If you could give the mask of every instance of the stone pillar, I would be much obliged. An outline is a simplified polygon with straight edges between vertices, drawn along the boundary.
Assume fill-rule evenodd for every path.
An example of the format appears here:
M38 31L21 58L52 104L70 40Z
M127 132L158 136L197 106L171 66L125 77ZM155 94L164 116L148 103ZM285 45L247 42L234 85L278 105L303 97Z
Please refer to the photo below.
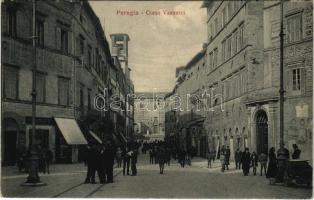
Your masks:
M278 117L277 119L278 111L276 103L274 103L269 105L269 109L268 124L268 147L271 148L271 147L275 147L275 149L279 149L279 132L277 123Z
M230 136L230 159L233 160L234 160L234 147L233 136Z

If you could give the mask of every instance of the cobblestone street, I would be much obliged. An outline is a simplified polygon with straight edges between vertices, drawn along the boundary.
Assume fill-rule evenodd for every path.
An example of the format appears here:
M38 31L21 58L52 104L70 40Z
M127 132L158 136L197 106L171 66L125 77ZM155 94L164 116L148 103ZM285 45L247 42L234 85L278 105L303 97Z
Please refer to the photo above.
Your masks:
M285 187L280 185L273 186L268 184L268 180L263 176L243 176L241 170L235 170L232 162L230 166L230 170L224 173L220 172L219 164L218 160L213 164L213 168L208 170L206 160L199 158L193 159L192 166L181 168L174 160L170 166L165 166L165 173L160 176L158 165L148 165L148 155L140 155L138 166L138 176L123 176L120 169L115 169L115 176L113 184L82 184L86 174L86 168L83 164L61 165L56 165L52 166L52 173L48 175L41 175L41 180L47 184L47 186L39 187L23 187L19 185L25 181L26 175L18 175L8 168L4 168L2 179L2 195L6 197L84 197L111 198L209 198L306 198L310 198L313 190L306 188ZM10 172L10 174L4 175Z

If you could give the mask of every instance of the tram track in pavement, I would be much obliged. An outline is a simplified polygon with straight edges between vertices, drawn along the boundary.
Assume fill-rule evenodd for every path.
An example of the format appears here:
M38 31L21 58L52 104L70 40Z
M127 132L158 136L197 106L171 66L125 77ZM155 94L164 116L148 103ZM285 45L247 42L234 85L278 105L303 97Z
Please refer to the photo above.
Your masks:
M68 188L65 190L51 197L54 198L61 197L63 195L81 186L85 184L83 181L82 183L80 183L69 188ZM85 196L81 198L87 198L91 196L107 184L101 184ZM122 170L120 170L116 173L115 173L113 177L117 177L118 175L122 173Z

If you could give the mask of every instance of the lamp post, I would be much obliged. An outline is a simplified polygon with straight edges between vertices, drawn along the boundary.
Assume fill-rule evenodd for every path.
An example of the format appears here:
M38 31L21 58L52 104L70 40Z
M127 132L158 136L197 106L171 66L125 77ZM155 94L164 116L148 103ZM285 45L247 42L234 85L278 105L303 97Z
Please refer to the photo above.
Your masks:
M32 5L33 14L32 15L32 25L33 23L32 31L32 35L33 57L33 64L32 91L31 96L32 94L32 132L29 144L29 175L26 182L21 185L24 186L41 186L46 185L46 184L40 181L40 178L38 174L39 161L38 152L36 145L36 136L35 138L36 130L36 121L35 123L36 117L36 69L37 71L36 62L36 40L39 36L36 36L36 0L33 0Z
M285 167L286 169L286 163L289 158L289 152L284 146L284 92L285 94L284 85L283 75L284 71L283 69L284 55L284 35L285 35L283 31L283 18L284 0L281 0L280 3L280 32L279 37L280 35L280 84L279 95L280 119L279 129L280 135L280 147L278 151L277 150L278 167L278 171L276 179L277 182L283 182Z

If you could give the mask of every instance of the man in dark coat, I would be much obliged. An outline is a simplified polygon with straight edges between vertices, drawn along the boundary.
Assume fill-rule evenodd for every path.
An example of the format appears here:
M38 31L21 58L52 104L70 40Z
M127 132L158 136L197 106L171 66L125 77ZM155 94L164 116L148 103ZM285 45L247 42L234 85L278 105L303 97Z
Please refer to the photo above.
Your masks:
M238 148L235 153L235 159L236 169L241 169L241 155L242 153Z
M123 149L122 153L123 159L123 174L125 177L125 171L127 171L127 175L129 175L130 161L129 149L128 145L124 148Z
M244 176L247 176L249 173L251 158L251 156L248 148L245 148L245 150L242 155L242 167Z
M106 143L105 156L106 163L105 164L105 169L107 181L109 183L113 183L113 167L114 163L115 153L113 145L111 141L107 141Z
M87 176L85 180L85 183L91 183L95 184L95 174L97 169L98 159L97 161L98 155L97 149L95 144L91 144L93 145L88 145L86 151L87 151L86 154L87 172Z
M131 166L132 176L136 176L137 174L137 170L136 165L137 163L138 151L137 147L133 149L131 157Z
M230 149L228 145L227 148L225 150L225 165L227 170L229 170L229 166L228 168L229 165L230 157L231 152L230 154Z
M157 148L156 157L156 158L158 161L160 170L160 174L163 174L164 169L164 165L167 160L167 154L165 148L162 146L161 146Z

